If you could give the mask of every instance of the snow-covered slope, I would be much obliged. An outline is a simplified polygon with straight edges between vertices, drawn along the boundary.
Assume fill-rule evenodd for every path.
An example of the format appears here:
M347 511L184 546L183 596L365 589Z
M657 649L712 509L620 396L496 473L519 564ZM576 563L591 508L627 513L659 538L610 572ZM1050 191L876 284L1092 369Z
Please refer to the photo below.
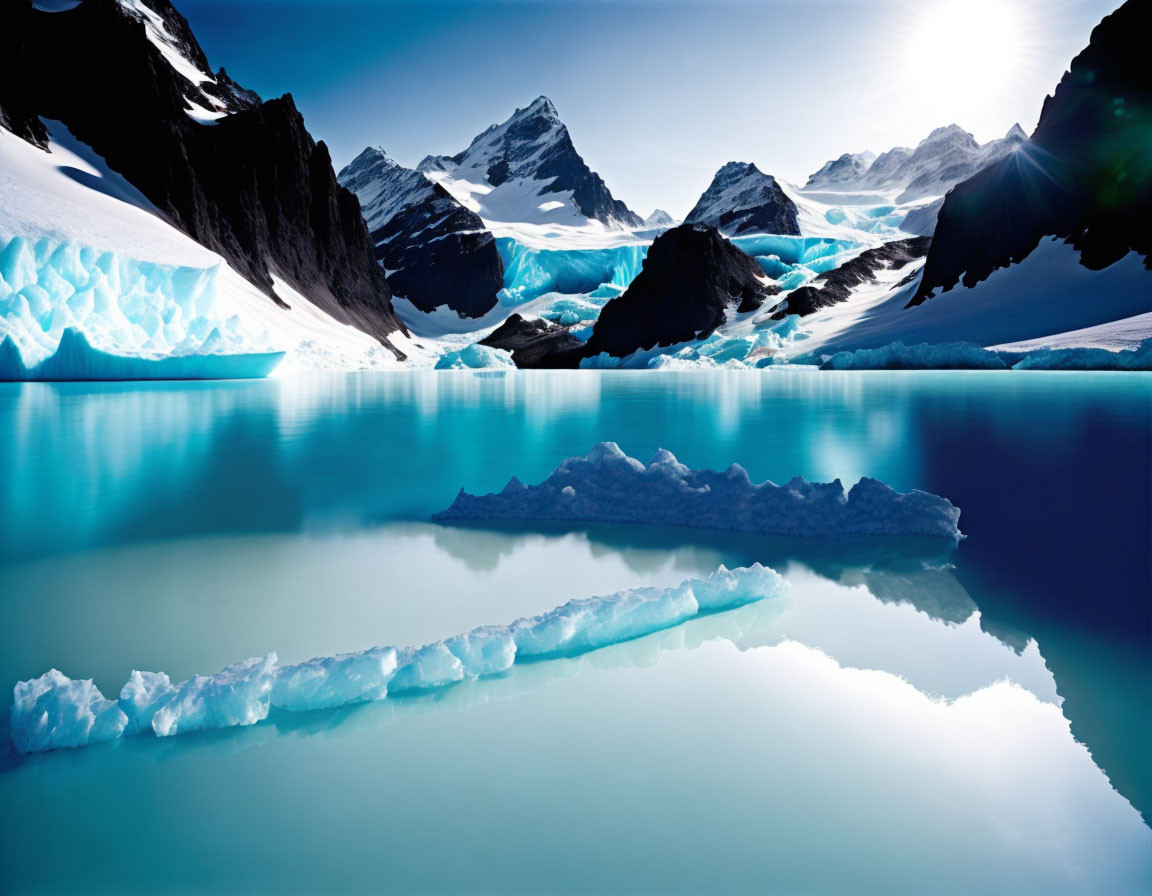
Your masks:
M703 224L713 227L730 236L748 233L786 234L797 235L801 232L798 224L796 206L780 187L775 178L762 172L752 163L730 162L719 169L712 182L685 219L686 224Z
M286 307L278 306L216 255L170 224L160 211L58 122L46 122L50 152L46 152L0 128L0 339L11 337L29 366L51 355L68 327L81 329L95 348L113 353L153 357L194 354L202 350L237 352L288 351L285 368L340 366L392 366L398 363L375 339L328 316L284 282L275 280L275 290ZM409 341L397 334L405 352L415 351Z
M599 229L641 227L642 219L613 197L601 177L591 170L576 151L567 129L550 100L542 96L523 109L518 109L507 121L489 128L474 139L467 149L453 156L429 156L420 163L419 170L448 190L463 205L480 216L488 226L515 224Z
M644 229L663 228L668 228L676 226L679 222L674 219L668 212L658 208L653 211L649 216L644 219L643 224Z
M481 317L496 304L498 291L503 287L504 266L492 235L486 230L479 216L465 208L444 189L415 170L400 166L378 147L368 147L337 175L339 182L358 196L376 248L376 256L385 269L393 294L404 297L425 312L444 305L464 317Z

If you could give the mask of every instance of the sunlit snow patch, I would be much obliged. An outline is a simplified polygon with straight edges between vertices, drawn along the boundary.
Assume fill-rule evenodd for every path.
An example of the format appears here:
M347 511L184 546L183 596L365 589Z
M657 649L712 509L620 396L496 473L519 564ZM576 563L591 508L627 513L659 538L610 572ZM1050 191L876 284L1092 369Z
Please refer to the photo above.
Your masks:
M959 537L958 522L961 511L944 498L919 490L901 494L878 480L863 477L847 494L839 480L828 483L809 483L798 476L781 487L771 482L752 484L746 471L736 463L723 472L690 469L662 448L647 465L627 455L613 442L602 442L584 458L567 458L542 484L527 487L514 477L501 492L477 497L461 490L451 507L432 518L441 522L485 520L647 524L789 536L834 537L875 535Z
M91 680L75 681L54 670L15 685L11 719L11 739L21 753L79 746L150 730L159 737L205 729L252 725L267 717L271 706L290 711L322 709L384 698L390 694L422 692L502 672L518 661L574 656L669 628L694 617L785 595L789 584L773 570L756 564L730 571L722 567L706 579L691 579L669 588L638 588L603 596L573 600L540 615L521 618L507 625L484 626L431 644L415 647L376 647L358 652L317 658L280 668L275 653L237 663L212 676L196 676L175 686L164 673L134 671L115 702L105 699Z

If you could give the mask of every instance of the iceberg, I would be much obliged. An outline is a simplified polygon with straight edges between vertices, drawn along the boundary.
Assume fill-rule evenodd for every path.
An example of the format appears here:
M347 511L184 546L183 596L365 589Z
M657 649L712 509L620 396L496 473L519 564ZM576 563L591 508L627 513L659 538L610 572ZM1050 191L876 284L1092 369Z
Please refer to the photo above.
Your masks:
M961 511L944 498L919 490L899 493L880 481L864 477L846 493L839 480L828 483L810 483L798 477L781 486L768 482L752 484L746 471L736 463L724 471L692 470L679 462L670 451L659 449L647 466L626 454L613 442L602 442L585 457L567 458L541 485L526 486L513 476L502 492L477 497L461 490L451 506L433 516L434 522L496 521L647 524L799 537L904 536L959 537L958 522Z
M942 369L1003 370L1010 366L997 354L972 343L960 342L937 344L922 344L907 346L900 342L894 342L882 347L839 352L824 360L820 366L821 370L919 370Z
M516 662L574 656L671 627L694 617L786 595L789 584L772 569L757 564L729 571L722 566L708 578L687 580L674 587L630 589L613 594L570 601L543 614L518 619L507 625L487 625L426 645L411 647L377 647L278 667L276 653L234 664L211 676L197 676L174 686L166 674L134 671L115 702L104 698L92 681L73 681L56 670L15 685L11 722L12 741L21 753L77 746L150 731L160 738L203 729L252 725L266 718L272 706L285 711L309 711L385 699L389 694L418 693L504 672Z
M14 340L8 335L0 344L0 381L111 381L253 379L267 377L284 357L284 352L234 353L223 354L195 353L164 357L127 356L104 351L92 347L83 333L72 327L63 332L55 352L39 363L29 367L24 361ZM212 345L217 334L212 333L204 345Z
M438 359L434 369L441 370L490 369L516 369L511 353L503 349L494 348L475 343L461 349L447 352Z
M496 243L505 267L504 287L500 299L504 305L518 305L551 293L571 295L592 293L605 286L615 287L617 292L626 288L640 271L649 247L641 243L591 248L546 249L532 247L508 237L498 237Z
M105 699L92 680L72 680L54 668L38 678L17 683L14 689L11 717L11 739L20 753L79 746L120 737L128 720L115 701Z

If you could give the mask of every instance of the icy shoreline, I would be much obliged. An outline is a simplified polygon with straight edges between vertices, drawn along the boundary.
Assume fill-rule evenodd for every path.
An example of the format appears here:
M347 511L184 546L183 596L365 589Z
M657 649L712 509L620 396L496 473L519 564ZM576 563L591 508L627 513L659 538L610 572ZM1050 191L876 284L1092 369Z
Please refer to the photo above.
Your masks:
M603 596L573 600L540 615L521 618L509 624L484 626L423 646L373 648L280 666L275 653L234 664L209 677L198 675L175 685L165 673L134 671L115 701L105 698L92 680L72 680L53 668L42 676L14 685L10 738L18 751L25 753L80 746L149 731L160 737L207 729L252 725L266 718L271 708L292 711L318 710L383 699L392 694L423 692L506 671L516 662L574 656L678 625L691 618L785 595L789 584L770 568L756 564L730 571L722 567L706 579L691 579L669 588L638 588Z
M514 477L501 492L477 497L461 490L451 507L432 516L438 522L483 520L645 524L736 531L756 534L811 537L878 535L959 537L958 522L961 511L944 498L919 490L901 494L875 479L863 478L846 493L839 479L829 483L810 483L798 477L780 487L772 482L752 483L746 471L735 463L725 471L693 470L680 463L671 452L660 449L647 466L628 456L613 442L602 442L584 458L568 458L541 484L527 487Z

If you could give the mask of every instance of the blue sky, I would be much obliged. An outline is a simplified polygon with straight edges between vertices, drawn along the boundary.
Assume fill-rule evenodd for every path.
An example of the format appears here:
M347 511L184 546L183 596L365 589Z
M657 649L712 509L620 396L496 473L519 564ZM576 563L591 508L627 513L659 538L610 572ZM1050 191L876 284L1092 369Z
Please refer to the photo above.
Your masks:
M292 92L314 136L327 142L338 168L368 144L381 145L398 161L413 166L427 153L457 153L476 134L542 93L552 98L586 161L605 178L612 192L643 215L657 205L682 217L726 160L752 161L768 173L799 182L826 160L845 152L914 144L934 127L956 121L982 141L1001 136L1017 120L1030 132L1044 99L1094 27L1120 0L738 0L419 0L290 0L177 0L212 62L266 97Z

